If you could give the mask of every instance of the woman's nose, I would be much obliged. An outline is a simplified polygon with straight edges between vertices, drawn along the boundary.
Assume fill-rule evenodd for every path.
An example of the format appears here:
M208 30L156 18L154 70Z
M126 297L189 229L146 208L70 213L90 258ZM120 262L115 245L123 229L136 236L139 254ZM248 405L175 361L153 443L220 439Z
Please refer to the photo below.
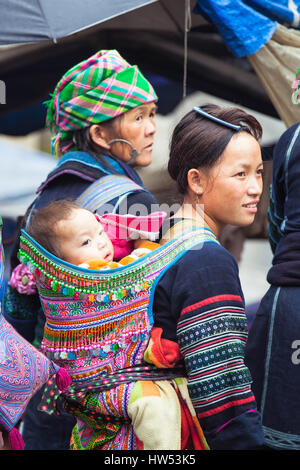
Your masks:
M251 178L248 188L248 193L252 195L261 195L262 191L262 182L261 177L256 177L258 176Z
M149 118L151 119L148 119L146 124L145 131L146 135L150 135L155 133L156 131L156 124L153 118Z

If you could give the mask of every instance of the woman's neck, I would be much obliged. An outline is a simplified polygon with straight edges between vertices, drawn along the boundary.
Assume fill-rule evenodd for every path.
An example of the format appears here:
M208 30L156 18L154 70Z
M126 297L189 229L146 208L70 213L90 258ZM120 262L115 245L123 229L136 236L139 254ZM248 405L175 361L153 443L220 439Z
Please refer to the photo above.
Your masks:
M211 219L204 209L204 205L199 203L197 206L186 198L183 203L179 209L173 217L175 218L192 219L198 221L200 225L205 227L211 230L217 238L220 235L221 227L218 227L216 223Z

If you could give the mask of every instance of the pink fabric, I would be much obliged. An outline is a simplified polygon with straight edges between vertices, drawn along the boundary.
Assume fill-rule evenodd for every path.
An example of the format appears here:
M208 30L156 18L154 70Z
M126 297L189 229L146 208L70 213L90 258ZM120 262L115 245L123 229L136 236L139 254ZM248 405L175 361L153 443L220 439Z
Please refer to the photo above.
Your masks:
M71 382L71 378L69 374L64 368L60 368L57 373L56 376L56 384L57 386L62 392L67 390Z
M141 216L113 214L111 213L102 215L101 217L97 216L97 218L104 228L114 247L114 260L118 260L130 254L134 248L133 241L140 238L147 239L154 242L158 237L160 228L167 215L165 212L155 212L145 216Z
M59 371L59 367L51 361L37 349L22 337L4 317L0 314L0 429L10 432L15 427L22 416L28 403L36 392L55 374ZM18 436L14 431L11 436L13 439Z
M124 215L116 214L105 214L98 218L104 226L109 225L110 227L110 233L113 234L113 238L121 239L125 240L143 238L154 241L158 236L160 228L167 215L165 212L155 212L145 216L136 216L128 214Z
M21 435L17 429L13 428L9 433L9 441L10 449L13 450L24 450L24 443L23 439Z

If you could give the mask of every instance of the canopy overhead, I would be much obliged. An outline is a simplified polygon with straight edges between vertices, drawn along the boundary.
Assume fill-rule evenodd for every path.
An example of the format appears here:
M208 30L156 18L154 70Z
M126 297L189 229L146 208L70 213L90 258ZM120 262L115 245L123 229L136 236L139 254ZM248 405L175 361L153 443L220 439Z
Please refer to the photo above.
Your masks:
M83 32L89 33L103 28L108 29L130 29L177 32L184 31L186 22L185 11L189 16L189 20L193 26L204 22L200 15L190 13L190 5L195 6L195 0L100 0L87 0L76 3L72 0L0 0L1 18L0 45L48 41L60 42L63 38Z
M0 44L4 45L51 40L55 42L59 39L82 30L99 24L107 20L123 14L135 9L155 2L155 0L110 0L86 0L75 5L73 0L51 0L50 2L47 0L1 0L0 4L2 19L0 38Z
M138 64L144 73L152 82L159 96L159 112L166 114L174 109L185 93L201 91L275 117L280 116L277 101L262 78L265 73L261 72L252 58L266 46L274 36L280 21L290 25L292 31L300 34L299 27L299 0L227 0L126 0L77 2L69 0L0 0L1 11L5 13L0 20L0 44L11 44L16 40L19 45L0 47L0 58L1 80L6 84L6 102L0 105L0 132L12 133L10 129L16 129L22 134L44 127L45 109L42 102L48 99L57 82L68 68L101 49L117 49L129 62ZM45 17L54 22L53 27L45 27ZM25 18L36 22L31 31ZM295 60L286 77L293 77ZM286 122L297 119L292 114ZM43 24L44 30L42 41L40 32ZM287 88L283 96L289 96ZM34 41L25 44L21 41ZM82 25L77 24L82 18Z
M276 109L278 115L287 127L300 121L300 96L293 96L294 89L299 94L300 87L297 88L294 84L300 61L300 0L225 0L198 0L196 10L215 25L224 42L233 55L240 58L247 57L264 87L269 98Z
M48 99L57 82L68 68L93 54L100 49L117 49L128 62L138 64L143 73L150 79L159 97L159 113L168 115L183 98L185 49L183 32L170 32L122 29L100 30L89 35L78 38L67 38L56 44L50 42L22 45L10 49L10 53L0 54L1 79L6 83L6 105L0 105L0 133L24 135L45 126L45 109L42 102ZM277 113L254 70L246 58L235 58L229 51L214 27L203 20L203 24L188 32L187 71L186 78L187 94L196 91L201 91L237 104L243 105L271 116L277 117Z

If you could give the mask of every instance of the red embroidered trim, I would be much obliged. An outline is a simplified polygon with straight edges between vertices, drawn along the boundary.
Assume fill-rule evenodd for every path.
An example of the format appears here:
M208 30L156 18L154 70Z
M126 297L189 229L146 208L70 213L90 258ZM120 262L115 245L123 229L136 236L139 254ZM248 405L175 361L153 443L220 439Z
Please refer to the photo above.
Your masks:
M200 418L204 418L221 412L224 410L229 408L233 406L237 406L242 405L246 403L252 402L256 402L253 396L247 398L239 400L229 402L221 406L207 411L202 413L197 413L197 417Z
M211 297L209 298L191 305L185 308L181 311L181 315L194 310L201 307L209 304L227 300L232 301L237 301L242 302L242 298L240 296L234 295L219 295L217 296Z

